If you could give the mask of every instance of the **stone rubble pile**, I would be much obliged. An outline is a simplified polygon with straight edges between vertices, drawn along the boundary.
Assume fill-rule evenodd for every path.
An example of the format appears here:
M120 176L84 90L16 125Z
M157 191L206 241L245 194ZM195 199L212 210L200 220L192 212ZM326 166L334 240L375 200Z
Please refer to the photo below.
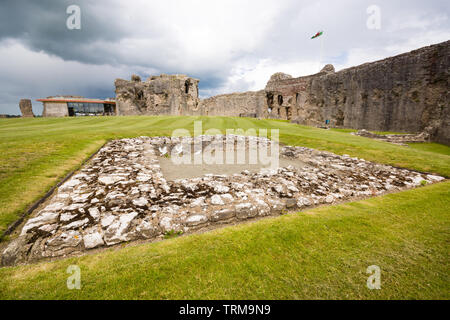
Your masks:
M369 138L388 142L401 145L407 146L407 143L419 143L430 142L430 134L425 131L418 134L389 134L385 135L377 134L370 132L364 129L355 132L351 132L350 134Z
M282 167L275 170L264 169L254 173L247 171L231 175L219 175L209 174L196 178L166 181L159 165L158 157L177 146L181 139L162 137L140 137L112 141L102 148L94 158L59 188L45 206L26 222L17 238L10 242L2 255L2 265L9 265L80 253L86 250L135 240L160 238L169 233L176 232L185 233L217 224L224 224L259 217L282 214L288 211L364 197L376 196L387 192L419 186L425 182L432 183L440 181L444 178L378 164L347 156L341 156L308 148L287 146L280 148L281 156L301 162L302 168L298 169L292 166ZM267 143L268 139L255 137L221 136L223 142L232 139Z

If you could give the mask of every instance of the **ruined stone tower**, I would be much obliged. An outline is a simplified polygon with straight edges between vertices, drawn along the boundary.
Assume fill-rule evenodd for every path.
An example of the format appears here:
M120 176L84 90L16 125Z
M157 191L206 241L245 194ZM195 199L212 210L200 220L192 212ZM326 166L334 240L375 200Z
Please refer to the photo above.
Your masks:
M171 75L161 74L163 75L150 77L144 82L141 81L140 77L133 75L131 81L120 79L116 79L115 83L116 91L116 103L118 115L188 115L197 114L199 102L198 93L198 84L199 80L183 75Z
M21 99L19 103L19 107L22 114L22 117L35 117L35 116L32 109L32 104L30 99Z

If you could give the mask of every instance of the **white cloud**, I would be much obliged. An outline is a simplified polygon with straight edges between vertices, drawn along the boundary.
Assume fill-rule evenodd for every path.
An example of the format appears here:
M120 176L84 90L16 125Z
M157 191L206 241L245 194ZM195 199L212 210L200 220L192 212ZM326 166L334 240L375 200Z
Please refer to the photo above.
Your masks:
M206 92L202 92L205 96L213 94L220 94L241 91L256 91L264 89L268 81L273 74L277 72L283 72L291 75L295 77L303 76L313 74L319 72L323 66L320 62L319 59L315 61L291 62L282 62L270 59L262 59L252 63L243 61L239 61L232 69L228 78L224 85L218 88Z
M117 54L124 61L146 66L153 66L157 64L162 69L183 69L179 72L195 72L200 73L222 68L229 65L232 60L244 54L250 54L259 47L264 46L265 38L284 7L290 5L292 1L253 0L249 1L234 0L222 1L168 1L142 1L136 6L121 5L120 12L116 12L116 17L124 17L120 20L128 35L118 43L112 45L111 50Z
M386 47L387 50L395 54L399 54L413 50L426 46L446 41L450 39L450 30L444 31L437 30L432 30L417 34L414 36L403 42L390 45Z
M448 20L447 14L443 13L438 13L432 17L428 17L422 13L418 13L417 15L408 16L403 19L396 19L391 21L390 25L388 25L387 30L389 32L400 32L405 30L418 29L424 31L434 28L438 27L443 24L445 24Z

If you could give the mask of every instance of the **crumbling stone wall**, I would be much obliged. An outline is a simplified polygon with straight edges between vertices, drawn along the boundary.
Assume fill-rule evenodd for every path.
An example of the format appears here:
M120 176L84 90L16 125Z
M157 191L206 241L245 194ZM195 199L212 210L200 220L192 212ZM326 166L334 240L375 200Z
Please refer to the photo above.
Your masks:
M199 80L191 78L185 75L163 75L157 76L152 76L143 83L139 76L133 75L131 81L120 79L115 80L116 92L116 102L119 115L209 115L257 117L263 117L267 115L267 110L265 94L264 90L253 92L248 92L220 95L202 100L198 98L198 86Z
M22 117L34 117L34 114L32 108L32 104L30 99L21 99L19 103L19 107L22 114Z
M198 80L184 75L167 75L153 76L143 83L138 76L133 76L132 81L117 79L115 83L116 89L118 113L122 115L210 115L258 117L265 117L291 120L297 123L315 126L325 125L348 128L411 133L426 132L432 140L450 144L449 79L450 55L449 41L443 43L427 47L376 62L361 65L336 72L332 65L327 65L317 74L304 77L294 78L288 74L276 73L270 78L265 90L221 95L202 100L198 98Z
M296 78L283 74L274 74L266 87L266 91L270 116L293 120L298 123L308 125L324 125L327 119L332 126L360 129L414 133L425 131L430 134L433 140L448 144L450 143L450 129L449 94L450 40L443 43L427 47L372 63L365 64L336 72L331 65L327 65L320 73L311 76Z
M115 83L116 91L116 101L117 111L119 115L191 115L200 114L198 107L199 102L198 93L198 84L199 80L183 75L163 75L150 77L143 83L139 76L133 75L131 81L120 79L116 79Z
M200 101L200 108L202 115L219 115L224 116L247 117L267 117L267 108L265 90L261 90L255 92L251 91L247 92L227 94L215 96Z

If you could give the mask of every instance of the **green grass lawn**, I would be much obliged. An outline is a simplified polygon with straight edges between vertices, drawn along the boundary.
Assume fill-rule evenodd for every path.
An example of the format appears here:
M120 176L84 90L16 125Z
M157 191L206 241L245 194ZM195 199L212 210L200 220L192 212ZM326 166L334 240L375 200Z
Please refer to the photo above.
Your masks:
M400 132L382 131L368 131L370 132L379 135L399 135L410 134L405 132ZM343 132L347 133L355 132L359 131L355 129L343 128L330 128L330 130L338 132Z
M409 191L337 206L319 208L308 211L217 230L203 234L187 236L115 250L110 249L101 253L40 264L0 269L0 297L8 299L450 299L449 252L449 229L450 183L446 182ZM369 290L366 286L367 277L366 268L375 264L381 268L381 290ZM67 267L74 264L81 268L81 290L67 290Z
M445 155L450 156L450 147L448 146L436 143L411 143L407 145L416 150L429 152L442 154Z
M314 209L308 212L259 221L251 224L227 228L204 234L171 239L160 243L148 244L72 259L21 267L0 269L0 298L272 298L448 298L449 186L448 182L414 190L345 205ZM304 146L358 157L369 160L450 177L450 158L448 147L435 144L426 147L417 145L405 147L356 136L343 132L306 127L280 121L222 117L89 117L77 118L0 119L0 232L4 231L30 204L38 199L67 173L79 167L81 162L110 139L148 135L170 135L175 128L193 129L193 121L203 120L203 128L269 128L280 129L280 138L283 143ZM80 264L83 276L83 289L75 292L65 288L66 267L72 263ZM375 292L365 288L365 269L373 263L382 268L382 289Z

